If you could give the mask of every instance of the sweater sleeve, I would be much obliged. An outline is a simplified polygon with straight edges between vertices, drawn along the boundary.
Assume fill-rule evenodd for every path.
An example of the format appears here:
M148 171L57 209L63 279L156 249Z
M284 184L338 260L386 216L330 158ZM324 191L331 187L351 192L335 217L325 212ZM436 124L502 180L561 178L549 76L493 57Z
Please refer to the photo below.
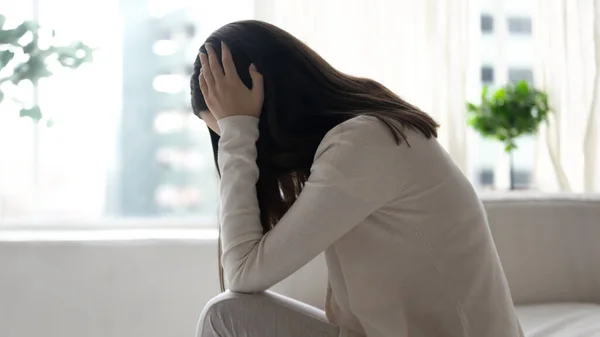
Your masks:
M375 121L364 123L347 122L339 125L328 133L317 150L309 178L298 198L274 229L263 235L255 185L260 174L256 164L258 131L258 119L247 116L233 116L219 120L221 135L219 146L219 165L221 174L220 195L221 206L222 262L228 287L233 292L257 292L265 290L287 277L318 255L378 209L390 201L397 189L399 177L397 169L397 147L390 133Z

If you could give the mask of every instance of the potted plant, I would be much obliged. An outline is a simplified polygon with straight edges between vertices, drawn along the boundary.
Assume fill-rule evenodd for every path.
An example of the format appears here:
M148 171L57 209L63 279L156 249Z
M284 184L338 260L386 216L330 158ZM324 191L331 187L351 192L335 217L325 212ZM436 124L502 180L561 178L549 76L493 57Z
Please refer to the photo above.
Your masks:
M39 42L42 31L37 23L33 21L26 21L11 29L5 29L4 24L6 20L6 16L0 15L0 105L4 99L9 98L20 105L20 116L28 117L37 122L42 118L42 113L36 102L22 102L14 97L7 97L6 85L18 86L20 82L29 80L35 88L41 78L48 77L53 74L50 69L54 67L64 67L73 69L77 68L84 63L92 60L92 49L80 41L76 41L69 45L57 45L53 44L54 31L48 33L48 41L43 41L48 47L42 47Z
M515 190L515 173L513 155L513 151L517 148L516 139L524 135L536 133L541 123L547 121L551 109L548 104L548 98L546 93L531 87L526 81L508 84L491 93L488 87L483 87L480 105L472 103L467 104L469 125L484 137L496 139L504 144L504 150L509 154L510 166L510 188Z

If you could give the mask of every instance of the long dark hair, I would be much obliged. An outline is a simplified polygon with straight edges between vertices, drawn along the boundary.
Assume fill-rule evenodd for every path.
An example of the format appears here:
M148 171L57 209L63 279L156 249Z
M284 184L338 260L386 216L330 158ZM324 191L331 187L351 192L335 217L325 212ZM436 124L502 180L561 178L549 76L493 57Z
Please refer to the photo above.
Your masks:
M398 144L407 140L403 130L407 127L418 131L428 138L437 136L437 123L427 114L402 99L381 84L371 79L353 77L336 70L313 50L286 31L265 22L249 20L231 23L215 31L205 42L212 45L220 59L221 40L229 46L240 78L250 88L252 84L248 70L250 63L254 63L258 70L264 76L265 98L259 124L259 138L257 142L257 163L260 173L256 186L262 226L265 233L272 229L295 201L308 177L316 149L327 132L337 125L351 118L361 115L373 116L385 124L390 130ZM200 90L198 78L202 66L197 56L191 80L192 109L196 115L208 109ZM216 165L219 136L209 129ZM206 52L203 45L200 50Z

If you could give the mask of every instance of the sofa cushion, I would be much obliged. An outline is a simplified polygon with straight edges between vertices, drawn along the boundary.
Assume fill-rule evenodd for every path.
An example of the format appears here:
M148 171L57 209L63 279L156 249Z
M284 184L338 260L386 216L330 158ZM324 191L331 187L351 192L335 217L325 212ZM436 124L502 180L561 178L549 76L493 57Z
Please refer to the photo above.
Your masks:
M522 327L526 337L600 337L600 305L596 304L574 303L566 303L562 304L541 304L535 305L517 306L517 313L521 322Z
M506 275L510 286L514 302L518 305L549 303L580 302L600 303L600 246L597 241L600 236L600 195L510 193L506 195L500 194L488 195L484 200L492 234Z

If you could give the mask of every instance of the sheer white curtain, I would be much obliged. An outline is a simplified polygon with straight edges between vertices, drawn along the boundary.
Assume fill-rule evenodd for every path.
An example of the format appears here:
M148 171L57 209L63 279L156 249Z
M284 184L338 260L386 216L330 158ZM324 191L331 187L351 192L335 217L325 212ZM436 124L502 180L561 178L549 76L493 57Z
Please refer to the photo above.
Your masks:
M255 18L272 23L290 32L313 48L335 67L349 74L372 78L382 83L405 99L431 114L442 126L439 139L460 167L466 171L467 163L465 105L467 90L467 78L472 30L470 0L286 0L255 0Z
M551 106L554 110L549 125L541 130L539 137L539 149L535 173L538 187L542 190L558 190L578 192L598 191L600 168L598 162L600 110L598 104L600 77L600 43L599 0L536 0L533 19L534 26L535 60L535 77L537 85L548 92Z

